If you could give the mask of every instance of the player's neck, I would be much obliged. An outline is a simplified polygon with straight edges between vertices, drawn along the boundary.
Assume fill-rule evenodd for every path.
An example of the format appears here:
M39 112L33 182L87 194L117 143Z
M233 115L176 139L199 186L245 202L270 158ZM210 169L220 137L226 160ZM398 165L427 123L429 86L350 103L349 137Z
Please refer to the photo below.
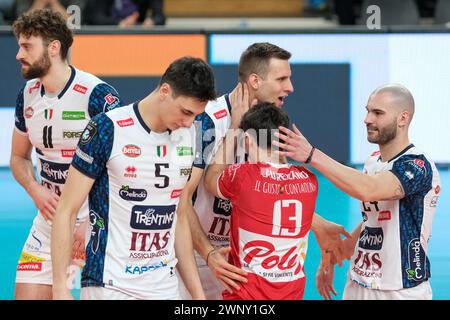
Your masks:
M255 156L254 154L249 155L249 161L255 163L255 162L272 163L280 164L287 163L287 161L286 157L281 157L275 153L264 149L258 148L258 152Z
M392 159L396 156L409 145L411 144L407 135L406 135L402 137L398 136L388 143L383 145L379 145L380 149L380 153L382 161L384 162L388 161Z
M52 63L48 73L39 80L41 80L45 90L45 92L50 94L55 95L62 91L66 85L70 78L72 72L70 66L65 62L58 62L56 63Z
M160 117L159 110L158 98L155 91L143 99L139 103L138 108L143 120L150 129L155 132L160 133L167 131L168 129L164 124Z

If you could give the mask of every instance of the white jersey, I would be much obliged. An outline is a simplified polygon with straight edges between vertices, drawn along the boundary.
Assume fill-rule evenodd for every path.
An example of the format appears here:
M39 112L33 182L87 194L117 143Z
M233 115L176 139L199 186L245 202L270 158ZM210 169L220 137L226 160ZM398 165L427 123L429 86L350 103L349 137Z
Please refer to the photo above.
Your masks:
M82 287L101 286L121 291L131 296L141 299L176 299L178 295L178 281L174 270L177 260L175 256L174 241L176 222L176 210L179 200L179 196L187 181L195 156L195 127L181 129L159 133L154 132L143 122L136 103L99 115L91 120L80 139L72 165L82 173L96 180L89 194L89 214L91 226L91 236L86 248L86 264L82 273Z
M36 149L38 159L37 167L42 185L60 195L63 188L77 143L90 118L98 114L115 108L121 105L120 99L115 89L93 75L79 70L71 66L71 75L65 87L57 97L47 97L43 84L37 79L29 80L19 94L16 106L15 121L16 131L22 135L28 136L31 143ZM83 219L88 216L86 202L79 213L78 218ZM39 214L37 218L41 222L45 221Z
M225 246L229 246L231 203L229 200L224 200L218 197L214 197L204 186L204 178L202 177L197 190L194 206L199 218L201 225L212 245L217 248ZM231 124L231 107L228 95L224 95L213 101L209 101L204 112L196 119L201 121L202 127L202 146L203 154L201 163L195 163L194 166L205 170L211 161L219 145L219 143L226 134ZM206 264L204 260L198 255L196 257L198 266Z
M405 193L404 199L396 200L362 202L361 206L363 221L360 237L351 260L350 279L369 289L388 290L396 290L415 287L430 278L430 263L427 256L429 239L431 235L432 222L440 189L439 174L433 162L411 144L393 159L382 163L379 151L375 152L365 163L364 172L370 176L381 172L390 171L400 180Z

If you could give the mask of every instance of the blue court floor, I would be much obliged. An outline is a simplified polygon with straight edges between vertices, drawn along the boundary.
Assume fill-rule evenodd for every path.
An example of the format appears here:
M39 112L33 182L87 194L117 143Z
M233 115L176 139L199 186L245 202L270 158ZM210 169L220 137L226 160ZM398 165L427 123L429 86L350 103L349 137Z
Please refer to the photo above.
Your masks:
M0 300L13 299L15 271L16 265L24 242L27 236L36 212L32 201L26 193L14 179L9 169L0 167L0 244L2 253L0 257ZM450 247L450 171L446 169L440 169L441 181L441 192L433 225L433 230L429 248L429 256L431 264L433 299L450 299ZM326 218L343 225L350 233L361 220L361 215L358 202L337 189L327 180L319 174L319 194L316 211ZM305 268L307 276L307 283L304 298L310 300L321 299L315 287L315 275L320 259L320 253L314 237L311 233L309 240L309 245ZM338 293L337 299L341 299L348 268L348 261L341 267L336 267L335 274L335 288ZM75 291L75 297L80 293Z

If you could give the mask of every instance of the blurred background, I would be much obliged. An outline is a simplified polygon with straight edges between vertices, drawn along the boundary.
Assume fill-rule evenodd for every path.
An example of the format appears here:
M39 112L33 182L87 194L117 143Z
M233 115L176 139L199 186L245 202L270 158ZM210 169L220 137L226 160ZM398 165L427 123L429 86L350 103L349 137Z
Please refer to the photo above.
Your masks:
M411 141L430 156L437 164L441 175L442 191L437 207L429 249L432 276L431 281L435 299L450 299L450 252L446 249L450 243L448 232L450 225L450 141L450 58L450 0L392 0L388 1L316 0L115 0L102 1L84 0L70 1L56 0L24 1L0 0L0 190L0 242L4 249L0 261L0 299L12 299L16 264L36 211L30 198L14 179L9 169L10 144L14 121L14 108L17 94L24 82L15 58L18 46L9 26L20 13L38 8L49 7L64 14L77 33L70 54L71 65L100 77L114 86L127 104L140 99L157 84L162 73L174 59L186 55L200 57L210 63L214 70L219 95L233 90L237 80L237 65L241 54L251 43L265 41L276 44L291 52L292 81L295 90L285 102L286 111L311 142L339 161L359 169L376 147L367 142L364 121L367 98L376 87L389 82L401 83L410 89L416 100L416 112L410 131ZM325 217L343 225L351 232L361 219L359 203L341 192L319 174L319 197L316 210ZM304 299L321 299L313 285L320 254L312 234L306 263L307 287ZM341 299L348 265L336 269L335 286Z

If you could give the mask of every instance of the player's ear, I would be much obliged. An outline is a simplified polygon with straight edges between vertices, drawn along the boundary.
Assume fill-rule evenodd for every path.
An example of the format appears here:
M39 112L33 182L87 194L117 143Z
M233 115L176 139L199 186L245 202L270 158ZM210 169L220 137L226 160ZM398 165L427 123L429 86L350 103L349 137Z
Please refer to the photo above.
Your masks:
M260 85L260 79L258 75L254 73L253 73L249 75L247 82L248 86L254 90L258 90L258 89Z
M398 118L398 126L402 127L407 126L410 122L410 113L408 111L404 110L405 111L401 112Z
M172 92L170 85L167 83L163 83L159 86L158 91L160 100L163 101L170 95L171 95L171 90Z
M61 44L62 43L58 40L54 40L49 43L48 48L49 56L53 58L59 56L60 56Z

